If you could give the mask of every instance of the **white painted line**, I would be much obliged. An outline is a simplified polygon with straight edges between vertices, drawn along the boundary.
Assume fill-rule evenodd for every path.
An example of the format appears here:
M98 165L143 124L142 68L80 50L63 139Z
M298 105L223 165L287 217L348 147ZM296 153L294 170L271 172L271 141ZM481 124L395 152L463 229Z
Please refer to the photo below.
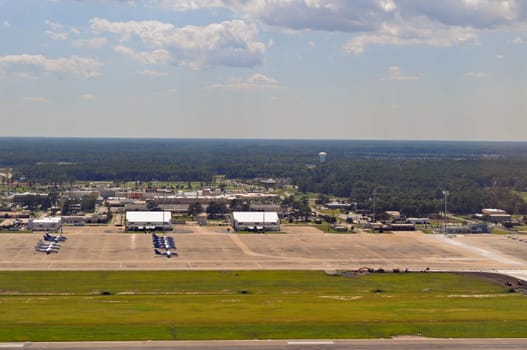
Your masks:
M288 341L287 345L334 345L334 342L332 341Z
M0 348L20 348L24 346L26 344L24 343L0 343Z

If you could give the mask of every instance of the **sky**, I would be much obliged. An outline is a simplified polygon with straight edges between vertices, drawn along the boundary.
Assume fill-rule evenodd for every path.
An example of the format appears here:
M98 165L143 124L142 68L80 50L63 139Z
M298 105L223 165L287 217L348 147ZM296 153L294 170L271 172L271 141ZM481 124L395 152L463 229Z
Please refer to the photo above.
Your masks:
M527 126L527 1L514 0L137 0L0 0L0 136L76 137L219 138L424 140L466 140L525 141Z

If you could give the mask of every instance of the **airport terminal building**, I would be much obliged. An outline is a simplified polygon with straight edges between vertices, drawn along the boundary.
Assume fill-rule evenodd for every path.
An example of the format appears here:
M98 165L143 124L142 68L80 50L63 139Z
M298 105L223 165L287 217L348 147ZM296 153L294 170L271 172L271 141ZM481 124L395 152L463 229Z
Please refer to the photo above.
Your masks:
M171 213L167 211L159 211L155 212L145 211L126 211L126 230L132 231L151 230L160 230L165 231L172 230L172 220Z
M280 220L277 212L238 212L234 211L232 215L232 226L235 231L280 231Z

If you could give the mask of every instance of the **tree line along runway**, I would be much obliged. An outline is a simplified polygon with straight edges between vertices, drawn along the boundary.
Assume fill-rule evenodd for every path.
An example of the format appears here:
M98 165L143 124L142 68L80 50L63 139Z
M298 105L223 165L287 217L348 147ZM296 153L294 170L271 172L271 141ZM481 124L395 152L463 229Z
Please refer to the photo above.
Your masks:
M154 255L151 236L145 233L124 233L116 231L107 226L65 227L64 234L68 239L57 254L47 254L34 251L34 245L41 238L43 233L0 234L0 269L5 270L233 270L263 270L267 269L284 270L346 270L364 267L391 269L396 268L418 271L428 268L432 270L473 271L508 271L519 276L527 277L527 244L501 235L460 235L449 238L442 235L432 235L419 232L402 232L386 234L325 234L312 227L284 227L284 234L245 234L227 233L219 227L210 226L204 227L187 225L167 234L175 239L178 256L169 258Z

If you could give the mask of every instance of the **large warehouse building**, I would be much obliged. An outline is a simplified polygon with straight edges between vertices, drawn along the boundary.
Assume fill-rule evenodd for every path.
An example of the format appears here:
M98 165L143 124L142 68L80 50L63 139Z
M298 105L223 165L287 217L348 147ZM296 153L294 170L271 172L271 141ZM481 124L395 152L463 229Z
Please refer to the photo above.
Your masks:
M280 220L278 216L277 212L233 212L232 217L232 226L234 230L239 231L280 231Z
M28 229L34 231L42 231L57 232L61 229L62 225L62 217L46 217L39 219L30 219L28 223Z
M139 230L160 230L167 231L172 229L172 222L171 213L167 211L159 211L155 212L145 211L127 211L126 214L126 230L134 231Z

